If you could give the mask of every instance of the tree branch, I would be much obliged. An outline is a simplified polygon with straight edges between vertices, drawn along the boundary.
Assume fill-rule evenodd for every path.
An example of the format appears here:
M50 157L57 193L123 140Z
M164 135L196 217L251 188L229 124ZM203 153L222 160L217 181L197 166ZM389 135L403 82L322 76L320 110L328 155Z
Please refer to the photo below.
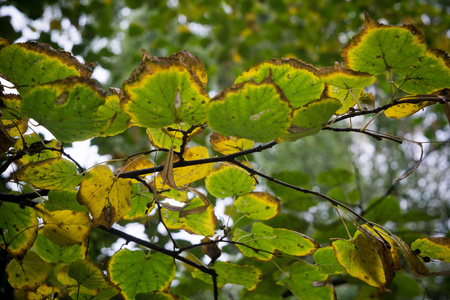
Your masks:
M257 171L235 160L230 162L244 169L252 174L255 174L268 180L278 184L295 190L303 193L312 194L324 199L328 201L335 206L339 206L345 209L353 214L366 223L369 223L369 221L355 211L353 209L342 203L325 195L315 191L295 186L285 182L279 180Z
M185 161L185 160L173 163L173 168L177 168L196 165L211 163L223 162L225 161L232 162L235 158L253 153L260 152L267 149L271 148L277 144L275 140L264 145L260 145L251 149L246 150L235 153L228 155L196 160ZM156 167L130 171L119 174L118 177L123 178L133 178L137 176L149 174L162 171L165 166L161 165Z
M147 241L138 238L116 229L112 228L109 229L103 226L97 226L102 230L111 234L115 235L124 239L128 242L132 241L140 245L164 254L170 256L175 259L185 263L211 276L212 278L214 289L214 300L218 299L217 274L215 270L211 268L196 263L180 255L176 251L172 251Z

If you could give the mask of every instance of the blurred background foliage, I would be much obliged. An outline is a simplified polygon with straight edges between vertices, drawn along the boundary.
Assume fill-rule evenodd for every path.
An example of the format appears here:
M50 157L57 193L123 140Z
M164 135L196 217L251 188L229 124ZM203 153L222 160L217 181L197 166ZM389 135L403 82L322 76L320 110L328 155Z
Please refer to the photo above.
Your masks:
M424 33L429 46L450 52L450 6L447 0L392 1L384 0L316 0L312 1L278 0L259 1L245 0L170 0L164 1L114 0L42 0L0 1L0 36L15 41L38 40L71 52L88 62L98 62L94 75L105 88L112 86L119 87L141 60L140 48L144 48L153 56L164 56L185 49L195 54L205 63L208 73L208 91L212 95L233 84L235 78L247 68L261 61L277 57L295 57L318 67L332 66L336 61L341 63L340 50L362 26L364 10L376 21L393 25L412 23ZM387 227L409 242L421 236L449 236L450 196L449 143L434 143L450 141L450 129L441 105L436 105L410 117L395 122L380 115L368 128L423 143L424 158L416 172L400 182L394 181L414 168L420 157L421 147L405 140L401 145L388 141L375 141L363 135L324 131L315 136L305 138L294 143L283 143L263 153L249 157L255 168L282 180L322 192L356 208L369 219ZM341 221L330 205L317 199L268 184L262 187L283 199L282 215L266 223L275 227L287 227L312 236L324 245L328 245L330 237L347 237ZM96 138L90 142L99 147L99 153L118 158L147 149L150 145L144 129L131 128L124 133L112 138ZM261 283L255 292L238 296L241 290L233 288L224 289L223 297L270 299L289 296L284 287L271 284L281 275L277 265L247 261L231 246L226 246L229 256L260 267L270 284ZM394 294L378 296L382 299L410 299L422 296L421 284L405 273L397 276L394 282ZM180 277L172 292L187 295L192 299L210 299L211 295L204 292L208 287L188 275ZM360 290L360 283L348 277L336 282L338 294L343 299L358 297L363 300L377 291L366 286ZM445 299L450 293L450 277L427 278L423 281L426 293L432 299ZM387 77L379 76L377 83L368 91L374 94L378 105L388 103ZM101 249L107 246L107 242L91 247L91 254L100 262L109 256ZM353 127L362 128L372 117L351 120ZM206 147L209 131L207 130L193 141ZM292 262L285 258L276 262L284 270ZM441 264L433 263L428 267L440 270ZM158 244L169 240L160 235ZM194 250L193 254L201 255L200 250ZM94 230L92 235L103 234Z

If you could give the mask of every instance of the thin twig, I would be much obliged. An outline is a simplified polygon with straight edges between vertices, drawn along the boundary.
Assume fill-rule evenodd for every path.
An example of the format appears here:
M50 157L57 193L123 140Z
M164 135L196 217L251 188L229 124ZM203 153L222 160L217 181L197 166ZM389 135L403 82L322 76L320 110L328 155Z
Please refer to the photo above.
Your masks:
M344 204L340 202L321 193L311 190L295 186L285 182L279 180L265 174L257 171L237 161L231 161L236 165L250 172L280 185L308 194L312 194L324 199L328 201L335 206L339 206L345 209L353 214L366 223L370 222L351 208Z

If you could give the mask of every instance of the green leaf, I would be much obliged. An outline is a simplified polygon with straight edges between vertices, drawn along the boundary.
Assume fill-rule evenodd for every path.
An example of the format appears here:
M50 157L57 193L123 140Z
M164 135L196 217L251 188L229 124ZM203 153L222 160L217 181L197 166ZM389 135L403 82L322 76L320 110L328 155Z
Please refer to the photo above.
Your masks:
M33 162L26 165L19 169L16 173L17 179L31 184L36 188L58 190L70 190L79 185L82 179L82 175L78 174L76 165L68 160L61 158L52 158L43 161Z
M226 284L230 283L245 286L249 291L253 291L258 283L262 280L262 273L259 269L254 266L244 265L239 265L227 262L221 262L219 261L214 263L213 269L215 270L218 276L217 279L217 286L222 287ZM192 277L200 279L205 282L212 284L212 280L211 275L205 273L197 269L192 273Z
M342 106L336 113L341 114L347 112L350 108L354 106L361 95L363 91L363 88L370 85L376 81L376 77L370 75L370 74L347 69L343 68L336 64L333 68L322 68L320 71L322 80L328 84L328 96L337 99L341 102Z
M0 219L0 227L3 232L2 237L0 240L0 245L1 249L5 249L12 255L18 257L23 256L30 247L31 247L35 240L37 235L38 221L33 209L27 206L22 208L15 203L4 202L0 202L0 215L2 216Z
M132 251L124 249L114 254L109 263L108 270L112 282L121 287L123 296L127 299L134 299L136 294L157 291L164 291L168 289L175 276L175 265L173 259L169 256L161 253L157 253L150 255L146 255L141 251Z
M207 116L208 126L222 135L248 139L258 142L267 142L278 138L289 126L291 119L290 113L291 109L287 99L280 88L268 77L259 84L252 81L246 81L232 87L223 91L213 98L208 107Z
M274 251L277 250L289 255L302 256L311 255L319 246L319 244L310 238L300 233L291 230L280 228L273 228L262 223L258 222L253 224L251 234L249 234L237 228L234 234L233 241L238 242L262 251L255 251L243 245L235 244L238 248L245 256L252 257L265 261L272 259L274 255Z
M335 199L344 203L357 203L360 198L359 190L357 189L351 190L353 191L348 192L341 186L336 186L331 189L330 190L327 194L329 197ZM372 221L376 222L375 220Z
M401 215L401 211L399 203L395 196L388 196L383 198L375 198L371 200L368 204L367 208L365 210L366 214L364 216L368 219L375 223L379 224L383 224L388 221L394 221L398 219Z
M290 141L294 141L300 138L318 133L326 123L341 106L341 104L338 100L331 98L324 98L309 103L294 111L292 121L290 126L287 130L284 135L281 136L280 140Z
M122 122L119 112L113 108L111 103L105 106L106 98L105 92L101 88L96 81L89 79L85 79L78 77L69 77L64 79L41 85L31 88L28 92L24 94L21 103L22 112L28 117L32 118L45 127L60 141L67 142L79 141L101 135L118 133L124 126L115 124L115 121L119 114L119 121ZM114 123L114 129L110 128Z
M319 99L325 87L324 84L317 74L318 70L313 66L294 58L282 58L280 59L272 59L258 64L250 68L243 73L236 79L235 84L238 84L250 80L260 83L270 74L274 83L280 87L293 108L298 108L312 101Z
M304 262L296 262L291 265L289 272L289 277L278 281L277 284L287 287L294 295L303 300L328 299L336 299L336 297L333 286L327 283L329 276L320 272L319 268L316 266L308 264Z
M420 250L420 256L422 257L426 256L432 259L435 259L446 262L450 262L450 238L446 237L432 237L428 238L421 238L416 240L412 243L411 248L413 251Z
M427 49L427 50L424 56L419 59L420 63L416 66L402 73L405 77L396 81L396 85L406 92L413 94L429 94L445 88L450 88L450 59L447 53L436 49Z
M184 217L179 216L183 210L179 211L171 211L165 208L162 209L162 213L164 221L167 227L171 229L182 229L192 234L194 234L206 236L210 236L214 235L217 219L214 213L214 209L212 205L209 205L204 212L195 214L189 214ZM204 206L204 202L200 198L196 197L192 199L189 205L186 209L191 209Z
M41 231L40 231L35 242L33 246L34 251L44 260L48 262L69 264L79 259L83 259L86 251L86 247L82 245L76 244L67 247L59 245L53 242Z
M98 289L102 288L105 284L106 280L105 276L100 269L95 266L92 261L83 259L79 259L70 265L68 272L69 276L74 279L80 284L91 290Z
M224 198L232 196L237 196L245 194L253 190L255 187L256 182L254 178L250 176L247 172L237 167L222 164L217 168L213 169L212 173L207 176L205 180L206 187L209 193L218 198Z
M248 217L253 219L266 220L270 219L277 215L281 211L280 204L280 200L279 200L270 194L263 192L251 192L253 193L248 193L241 196L234 202L235 206Z
M124 220L134 220L139 219L145 217L147 211L150 212L152 211L155 205L155 201L153 201L153 196L151 193L147 192L143 192L139 190L131 195L131 208L128 212L124 217ZM151 205L149 208L147 205L150 201Z
M39 257L36 253L32 251L28 251L24 258L22 260L14 259L8 264L6 268L6 272L8 276L8 281L14 289L33 289L37 287L43 283L47 277L49 265Z
M345 269L339 264L337 260L332 246L327 246L329 247L320 248L316 250L313 255L314 260L316 263L319 272L324 274L331 275L335 275L345 273Z
M64 78L70 76L90 77L92 70L87 64L82 64L73 56L68 52L54 49L47 44L31 42L19 43L10 45L0 50L0 72L7 76L8 80L16 86L21 94L24 87L34 86Z
M73 190L69 190L59 191L51 190L48 195L48 200L44 201L43 205L47 211L68 210L80 212L89 212L86 206L80 204L77 200L77 191Z
M99 136L113 136L118 134L126 130L130 125L130 118L121 108L119 96L115 94L106 97L104 105L98 106L98 115L103 117L105 120L109 120L108 122L108 126Z
M391 26L380 24L374 21L366 14L366 18L363 29L353 37L349 44L343 48L342 53L343 62L346 68L364 72L374 75L390 70L400 73L405 73L413 67L417 66L420 60L424 55L427 48L425 38L421 32L412 25L396 26Z
M53 139L50 141L42 141L41 137L35 133L28 135L23 135L23 139L18 139L14 145L14 150L21 150L31 148L38 150L40 148L47 147L56 148L60 148L61 146L59 142ZM50 150L40 150L36 152L31 151L27 150L27 154L23 155L20 159L20 163L26 164L30 162L34 162L48 159L53 158L61 157L61 152ZM25 141L25 146L24 148L23 141Z
M121 102L122 108L138 125L149 128L158 128L177 123L200 124L205 121L205 111L209 98L205 90L206 78L199 78L198 74L207 74L202 71L205 67L201 61L192 54L186 51L179 52L166 58L160 57L152 57L144 50L142 62L139 66L123 84Z
M320 173L316 178L317 182L325 184L329 186L334 186L352 182L354 178L354 175L349 171L345 169L341 169L335 168L334 169Z

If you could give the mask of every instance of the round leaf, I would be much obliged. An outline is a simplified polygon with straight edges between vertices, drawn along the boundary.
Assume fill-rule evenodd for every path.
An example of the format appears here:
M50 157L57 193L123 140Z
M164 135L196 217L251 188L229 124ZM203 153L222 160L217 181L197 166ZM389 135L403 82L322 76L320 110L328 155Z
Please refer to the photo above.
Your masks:
M161 253L157 253L150 255L146 255L141 251L131 251L127 249L123 249L115 254L111 259L108 266L108 270L112 282L121 287L122 293L126 299L133 299L137 294L158 291L164 291L168 289L175 276L175 265L173 259L169 256Z
M233 166L222 165L218 168L214 169L212 173L207 176L205 182L207 190L214 196L218 198L223 198L232 196L236 195L237 196L245 194L251 191L255 188L255 179L248 174L243 170Z
M239 197L234 203L235 206L248 217L254 219L265 220L270 219L277 215L280 211L280 201L276 198L268 193L262 192L252 192Z
M218 94L209 104L207 115L208 124L212 129L225 136L234 136L239 138L243 138L259 142L267 142L278 138L288 127L291 119L290 114L291 110L288 101L279 87L269 78L258 84L253 81L247 81L225 90Z

